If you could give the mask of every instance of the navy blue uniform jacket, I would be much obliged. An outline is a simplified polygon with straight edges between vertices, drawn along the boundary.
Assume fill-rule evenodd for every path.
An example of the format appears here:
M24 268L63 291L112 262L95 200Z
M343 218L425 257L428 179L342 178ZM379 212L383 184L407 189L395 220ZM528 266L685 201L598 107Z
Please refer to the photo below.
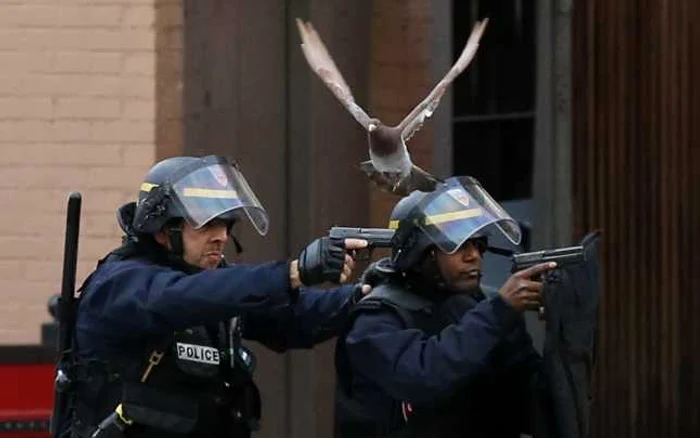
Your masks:
M481 301L470 310L458 316L456 323L448 325L434 336L416 328L404 328L402 321L391 309L360 313L345 339L346 354L352 369L352 398L364 406L370 407L376 422L390 428L396 427L404 420L397 418L396 409L397 403L405 401L415 406L434 407L447 400L473 378L487 373L494 364L495 354L503 359L501 365L531 363L539 358L532 345L528 335L523 336L524 322L521 315L497 294Z
M111 352L142 350L160 342L175 331L202 325L210 325L238 315L244 318L243 338L257 341L278 352L293 348L309 348L336 335L346 319L348 309L352 302L354 286L342 286L332 290L302 288L295 303L290 293L289 262L273 262L257 265L235 265L188 275L180 271L154 264L144 259L129 259L103 263L93 274L82 293L77 317L75 338L79 356L84 357L102 357Z

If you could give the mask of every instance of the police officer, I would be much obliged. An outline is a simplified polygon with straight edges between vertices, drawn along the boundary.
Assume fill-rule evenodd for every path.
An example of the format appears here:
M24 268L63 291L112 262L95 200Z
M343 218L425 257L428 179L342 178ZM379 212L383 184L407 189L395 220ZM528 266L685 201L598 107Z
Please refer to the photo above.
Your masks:
M487 248L487 232L501 232L515 245L521 240L519 226L472 177L452 177L431 193L415 191L395 205L389 227L396 229L392 244L392 257L379 261L362 275L371 283L381 282L355 307L345 332L339 336L336 352L337 381L336 402L336 437L518 437L528 430L533 406L530 386L537 374L539 358L525 329L522 311L538 309L541 282L530 279L553 268L554 264L542 264L513 274L498 291L487 295L480 288L482 254Z
M200 157L176 157L163 160L152 167L141 185L137 203L125 204L117 214L125 235L122 246L105 257L81 287L73 349L74 364L65 371L72 377L72 422L65 432L74 436L180 437L246 437L259 426L260 398L252 377L255 366L255 356L240 343L241 339L255 340L278 352L293 348L309 348L336 335L350 308L361 292L352 284L329 290L316 290L303 287L326 282L346 282L354 264L346 250L363 247L367 242L359 240L336 242L323 237L308 245L295 260L251 265L226 264L223 252L233 226L245 217L262 236L268 231L268 216L234 161L215 156Z

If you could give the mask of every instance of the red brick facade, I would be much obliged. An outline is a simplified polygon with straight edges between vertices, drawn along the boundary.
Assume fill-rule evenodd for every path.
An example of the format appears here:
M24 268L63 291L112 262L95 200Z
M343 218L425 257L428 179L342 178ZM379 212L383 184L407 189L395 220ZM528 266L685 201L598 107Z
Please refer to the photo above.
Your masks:
M49 320L46 303L49 296L59 291L67 194L74 189L83 192L83 205L77 281L82 280L100 256L119 242L119 231L115 221L115 208L135 195L138 182L156 157L156 151L176 151L179 146L179 90L174 98L172 90L178 90L181 28L181 7L178 1L152 0L117 0L101 2L82 0L4 2L0 6L0 201L0 287L3 298L0 302L0 344L39 343L41 323ZM164 128L175 129L176 135L163 135L156 127L156 119ZM168 101L165 110L158 104Z

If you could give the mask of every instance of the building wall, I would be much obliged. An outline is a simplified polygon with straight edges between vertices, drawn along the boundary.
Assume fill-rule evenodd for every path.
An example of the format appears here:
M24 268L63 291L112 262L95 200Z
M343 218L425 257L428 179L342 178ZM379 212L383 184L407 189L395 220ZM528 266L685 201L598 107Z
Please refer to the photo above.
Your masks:
M601 258L603 277L599 314L597 363L594 372L592 437L697 437L700 430L700 378L700 327L698 323L700 278L699 266L700 182L700 89L695 81L700 73L700 32L695 24L700 17L700 8L696 0L652 1L625 0L576 2L573 24L573 91L574 95L573 176L574 223L577 236L596 227L603 230Z
M180 21L176 2L145 0L112 0L99 2L84 0L17 0L0 3L0 206L0 291L0 344L39 343L41 323L50 321L45 305L49 296L60 291L65 206L69 191L78 190L84 195L77 281L83 279L99 257L118 243L120 234L115 218L115 209L135 195L139 181L155 158L158 142L161 155L177 151L179 135L173 124L156 132L156 117L164 125L179 117L178 96L166 90L177 86ZM166 77L161 90L156 90L156 75ZM168 110L158 110L157 102L169 101ZM164 135L172 129L175 134Z
M432 75L431 53L434 19L431 8L431 2L426 0L408 0L403 2L373 1L371 13L371 38L369 72L369 97L366 109L385 123L391 125L399 123L417 104L425 98L436 83ZM430 172L433 172L433 122L429 119L410 141L407 145L414 163ZM390 213L398 198L370 186L370 221L372 226L386 227Z

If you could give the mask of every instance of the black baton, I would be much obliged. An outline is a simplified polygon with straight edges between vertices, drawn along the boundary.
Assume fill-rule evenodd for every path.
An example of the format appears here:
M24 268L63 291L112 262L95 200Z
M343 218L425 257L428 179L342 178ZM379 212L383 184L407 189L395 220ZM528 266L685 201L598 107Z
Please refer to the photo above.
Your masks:
M70 367L72 338L75 321L75 288L79 233L80 227L81 201L81 192L71 192L68 198L66 220L64 251L61 293L58 303L58 360L54 385L54 403L51 417L50 432L55 438L59 432L59 421L68 421L65 410L68 406L67 400L71 382L69 372L66 367Z

